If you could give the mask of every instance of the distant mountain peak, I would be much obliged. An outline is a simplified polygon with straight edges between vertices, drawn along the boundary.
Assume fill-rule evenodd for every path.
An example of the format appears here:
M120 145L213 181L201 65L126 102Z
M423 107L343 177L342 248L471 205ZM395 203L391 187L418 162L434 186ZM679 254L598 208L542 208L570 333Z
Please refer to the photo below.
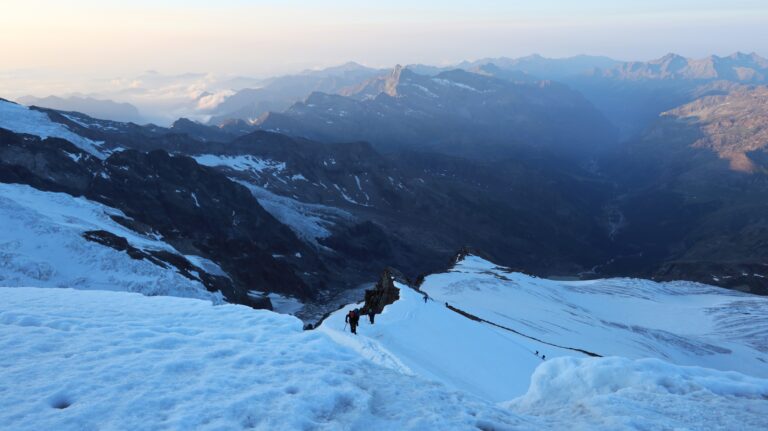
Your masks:
M761 60L765 60L764 58L760 57L757 53L753 52L749 53L746 53L739 51L736 52L731 54L724 58L727 58L733 60L739 60L746 61L753 60L751 61ZM717 57L716 55L712 57Z
M317 69L308 69L303 71L300 75L317 75L326 76L362 72L372 70L372 69L354 61L350 61L340 65Z
M686 58L678 54L670 52L666 54L657 60L656 61L660 63L663 62L667 62L675 60L686 60Z
M337 69L355 70L358 69L366 69L367 67L357 62L353 61L349 61L337 67Z
M183 125L190 125L195 124L193 125L201 124L197 122L185 117L180 117L172 124L171 128L177 127Z

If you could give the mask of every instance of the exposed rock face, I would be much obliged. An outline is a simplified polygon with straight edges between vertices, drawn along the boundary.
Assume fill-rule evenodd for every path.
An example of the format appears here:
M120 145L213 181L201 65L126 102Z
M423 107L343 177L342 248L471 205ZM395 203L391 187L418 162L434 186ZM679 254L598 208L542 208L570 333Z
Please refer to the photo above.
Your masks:
M613 239L627 248L600 269L604 275L625 275L634 271L638 276L663 280L684 279L760 293L768 293L768 244L765 239L768 232L768 174L768 153L766 143L766 91L764 86L720 86L723 94L704 97L668 112L649 128L643 138L629 144L626 153L605 164L609 176L616 179L620 190L615 205L625 222Z
M697 281L708 284L714 284L733 289L760 295L768 295L768 278L762 275L768 273L768 264L756 260L752 262L746 261L725 262L711 261L686 261L666 263L653 275L654 280L671 281L685 279Z
M366 290L365 295L365 301L364 310L373 310L378 314L382 312L385 306L393 303L399 299L399 289L394 284L395 277L394 270L387 268L382 273L379 280L373 289Z
M723 95L707 96L663 114L667 116L689 122L700 129L703 136L692 144L696 147L709 149L717 153L719 157L729 160L731 169L744 172L768 172L768 166L762 166L754 161L748 154L759 151L765 153L768 148L768 87L764 86L749 87L741 86Z
M83 237L88 240L126 253L133 259L140 260L145 260L164 268L173 268L186 278L201 282L210 292L233 292L235 287L231 279L227 277L210 274L203 269L192 264L185 257L163 250L144 250L131 246L127 239L102 230L84 232ZM261 297L253 296L248 298L247 304L255 308L272 308L268 297Z
M293 265L301 265L304 272L311 273L320 270L321 266L311 250L283 225L262 208L246 188L230 181L216 170L198 165L192 158L170 156L162 150L145 153L130 150L114 154L104 162L109 181L96 180L88 194L95 197L104 196L103 203L122 209L128 216L153 227L169 242L184 253L199 254L219 263L244 289L239 296L251 289L269 291L309 298L313 295L309 284L296 275ZM272 255L285 256L279 260Z

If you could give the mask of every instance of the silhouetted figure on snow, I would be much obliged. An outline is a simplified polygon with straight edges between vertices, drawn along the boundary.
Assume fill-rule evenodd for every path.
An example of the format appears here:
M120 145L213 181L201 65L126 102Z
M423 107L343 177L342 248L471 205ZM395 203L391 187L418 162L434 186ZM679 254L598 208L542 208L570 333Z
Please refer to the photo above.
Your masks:
M373 309L369 309L367 314L369 318L370 324L374 324L375 312Z
M542 355L541 358L542 360L546 360L546 356L544 355Z
M427 303L428 301L428 296L426 295L424 295L424 302Z
M345 322L349 323L350 324L351 332L356 335L356 329L359 322L359 318L360 316L359 311L358 309L354 309L349 311L349 312L345 318Z

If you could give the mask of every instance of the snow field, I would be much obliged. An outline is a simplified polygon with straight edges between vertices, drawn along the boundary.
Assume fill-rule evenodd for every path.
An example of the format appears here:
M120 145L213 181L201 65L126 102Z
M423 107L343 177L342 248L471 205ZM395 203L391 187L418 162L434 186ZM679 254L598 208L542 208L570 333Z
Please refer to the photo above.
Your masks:
M548 301L541 330L532 333L545 339L558 333L550 328L558 328L570 338L555 339L578 347L581 342L598 339L619 352L625 345L621 337L612 336L615 326L588 319L575 326L568 319L579 321L602 310L571 307L581 295L587 304L595 300L590 296L602 291L602 307L621 314L623 306L628 320L641 317L648 300L673 308L685 304L686 295L693 295L687 311L702 314L685 321L671 344L667 338L645 340L646 352L661 352L673 357L708 362L715 353L688 350L698 344L680 342L690 336L695 340L702 335L691 322L707 321L703 333L714 338L718 343L728 341L719 329L723 313L742 315L743 306L730 307L731 301L750 302L751 320L759 325L766 312L762 298L740 295L703 285L663 284L637 280L604 280L597 282L575 282L563 287L573 298L541 289L541 283L555 283L518 274L505 274L490 263L471 256L447 274L438 274L439 285L445 290L424 303L422 294L400 284L400 300L387 307L371 326L364 315L356 336L343 326L346 312L363 304L350 305L332 315L318 328L338 343L353 349L368 360L401 373L415 375L491 401L529 419L539 418L538 429L617 430L664 430L671 429L768 430L768 379L736 372L693 366L683 366L642 355L640 359L617 357L593 358L581 353L555 347L465 317L448 309L441 300L450 298L452 306L507 323L529 323L521 328L531 332L541 309L527 307ZM752 330L728 342L731 352L721 354L722 364L753 369L751 361L760 361L761 330ZM440 293L433 275L422 284L432 296ZM513 317L518 312L526 318L518 321ZM547 354L546 362L533 353ZM526 294L542 302L526 301ZM509 286L511 277L521 286Z
M0 350L0 427L15 430L217 430L244 429L267 430L351 430L538 429L537 421L522 418L467 394L447 390L444 386L378 366L316 331L302 331L302 323L297 318L235 305L214 306L208 301L167 297L146 297L133 293L34 288L0 288Z
M723 370L731 370L762 377L768 376L768 298L687 282L664 283L635 279L610 279L583 281L553 281L510 272L476 256L468 256L448 272L427 276L421 288L438 302L446 302L474 315L553 344L582 349L605 356L619 356L636 359L651 357L682 365L694 365ZM536 349L550 357L579 355L574 352L540 344Z
M362 305L349 306L333 314L318 329L329 334L333 339L358 351L363 356L374 362L401 372L418 375L495 402L505 401L525 393L530 383L530 376L542 360L534 355L535 348L532 344L512 337L488 325L472 321L447 309L444 304L431 301L424 303L422 295L405 286L397 284L400 289L400 300L387 307L381 315L376 315L375 325L370 325L367 316L362 316L358 336L350 335L348 326L344 332L344 319L348 310Z
M125 253L84 239L81 233L91 230L104 230L127 239L136 248L175 251L170 245L156 239L139 235L112 220L109 215L123 215L120 211L82 198L76 198L63 193L43 192L24 185L0 184L0 286L70 287L80 289L119 290L138 292L148 295L168 295L201 298L216 302L222 302L221 294L208 292L200 282L186 278L175 271L159 267L145 260L134 260Z
M596 429L687 430L761 430L768 428L768 379L755 378L734 372L725 372L705 368L677 366L657 359L632 360L618 357L581 359L564 357L548 361L537 368L532 377L531 387L526 395L504 405L519 414L533 415L541 418L551 427L590 430Z

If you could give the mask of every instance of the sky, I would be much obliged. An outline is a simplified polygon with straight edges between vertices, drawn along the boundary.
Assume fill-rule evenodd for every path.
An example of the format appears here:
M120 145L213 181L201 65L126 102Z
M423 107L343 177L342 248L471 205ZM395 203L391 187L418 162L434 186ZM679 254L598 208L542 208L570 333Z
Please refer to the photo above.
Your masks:
M220 0L214 1L192 0L2 0L0 19L0 84L22 77L37 81L134 76L150 69L168 73L198 72L261 77L353 61L372 66L389 67L395 64L425 63L443 65L490 56L520 56L536 53L554 58L583 54L605 55L624 60L648 60L672 52L694 57L743 51L768 55L768 2L764 0L524 0L396 0L380 1L350 0Z

